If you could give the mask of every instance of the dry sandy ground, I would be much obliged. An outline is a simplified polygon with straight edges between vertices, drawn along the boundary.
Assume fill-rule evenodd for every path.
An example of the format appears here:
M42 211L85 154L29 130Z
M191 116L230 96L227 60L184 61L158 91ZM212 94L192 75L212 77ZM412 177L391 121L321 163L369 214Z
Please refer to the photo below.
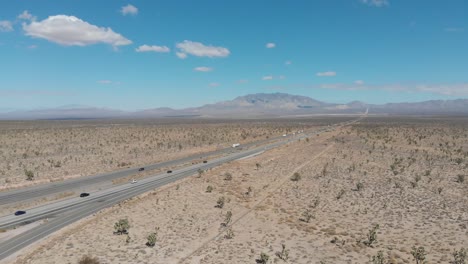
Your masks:
M22 187L29 185L113 171L131 166L135 167L227 147L234 143L245 143L313 127L322 122L315 120L297 121L288 123L284 120L241 122L192 120L191 123L176 123L165 120L136 120L118 121L58 121L0 121L0 190ZM34 181L26 181L26 170L34 173Z
M284 263L275 255L284 243L289 253L288 263L366 263L381 250L388 263L416 263L411 253L412 247L424 246L427 263L449 263L453 249L468 248L468 179L460 183L458 175L467 174L468 136L468 123L437 126L431 123L415 124L391 124L375 122L366 122L358 125L270 151L249 159L234 162L206 172L199 178L195 176L122 203L72 225L26 250L13 263L77 263L84 254L96 257L103 263L255 263L262 252L270 256L270 263ZM129 220L129 243L125 235L113 235L113 224L123 217ZM367 235L375 224L379 225L376 242L366 246ZM145 245L147 236L158 228L156 246L152 248ZM232 220L226 228L222 226L228 211L232 211ZM221 196L227 201L222 209L214 207ZM290 179L296 171L302 178L296 182ZM309 222L303 221L306 210L312 215ZM234 237L226 238L227 230L232 230ZM226 180L226 173L232 174L232 180ZM206 192L207 186L214 187L211 193Z

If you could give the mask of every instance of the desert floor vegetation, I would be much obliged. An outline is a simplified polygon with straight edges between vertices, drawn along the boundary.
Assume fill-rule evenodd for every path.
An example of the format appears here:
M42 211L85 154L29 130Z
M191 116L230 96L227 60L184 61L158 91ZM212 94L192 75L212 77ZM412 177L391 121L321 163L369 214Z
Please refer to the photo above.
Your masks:
M278 119L274 120L248 121L224 120L186 120L172 119L142 120L50 121L0 121L0 190L53 181L58 181L69 178L92 175L116 170L128 167L135 167L231 146L234 143L245 143L277 136L299 130L325 125L335 121L316 118L292 121Z
M468 155L468 119L367 118L359 123L266 152L261 155L227 164L131 199L71 225L21 253L14 263L78 263L84 252L91 256L98 256L101 263L331 263L464 263L459 259L465 258L468 245L468 183L457 175L467 175ZM121 219L127 219L131 227L127 236L114 234L114 224ZM157 239L148 246L149 237L157 229Z

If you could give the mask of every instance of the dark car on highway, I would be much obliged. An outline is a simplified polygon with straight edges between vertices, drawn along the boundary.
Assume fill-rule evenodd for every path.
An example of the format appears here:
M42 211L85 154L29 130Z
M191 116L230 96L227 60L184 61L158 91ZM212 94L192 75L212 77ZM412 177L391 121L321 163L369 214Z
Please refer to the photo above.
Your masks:
M138 171L144 171L144 170L143 166L142 168L139 168Z
M207 163L207 160L204 160L203 163Z
M89 193L82 193L81 192L80 197L86 197L90 195Z
M172 170L168 170L167 173L172 173Z
M21 215L26 214L26 211L17 211L13 214L17 216Z

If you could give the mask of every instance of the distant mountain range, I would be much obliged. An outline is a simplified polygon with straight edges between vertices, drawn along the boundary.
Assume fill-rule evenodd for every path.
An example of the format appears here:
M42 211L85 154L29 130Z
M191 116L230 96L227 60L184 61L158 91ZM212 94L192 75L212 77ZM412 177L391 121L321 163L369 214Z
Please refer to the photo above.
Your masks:
M103 118L144 118L167 117L189 117L222 118L258 118L265 117L302 116L324 114L363 114L368 108L370 114L413 115L468 115L468 99L444 100L435 100L413 103L391 103L378 105L355 101L345 104L338 104L322 102L308 97L281 93L260 93L237 97L233 100L220 102L199 107L182 109L178 110L166 107L130 112L107 108L100 108L74 105L48 109L41 109L26 111L15 111L0 113L0 119L6 120L23 119L80 119Z

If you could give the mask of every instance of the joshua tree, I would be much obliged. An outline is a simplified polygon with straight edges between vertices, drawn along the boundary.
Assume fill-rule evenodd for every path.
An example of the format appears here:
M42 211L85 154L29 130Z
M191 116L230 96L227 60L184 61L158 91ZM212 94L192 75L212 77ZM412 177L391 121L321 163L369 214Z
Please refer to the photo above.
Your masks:
M425 260L426 254L424 247L421 247L423 246L416 248L414 245L411 252L416 262L416 264L422 264L427 263L423 260Z
M225 236L223 236L227 239L232 239L234 237L234 233L232 229L233 228L229 228L226 232Z
M261 164L259 163L254 164L256 165L256 169L259 170L260 167L261 169Z
M119 221L114 224L114 229L117 230L113 233L116 234L120 235L123 234L128 234L128 230L130 227L129 223L127 219L120 219Z
M377 224L373 226L373 227L369 232L367 236L367 241L363 242L368 246L372 246L376 241L377 243L377 229L379 229L379 225Z
M217 204L215 207L219 208L223 208L225 203L225 197L223 196L219 198L218 197Z
M200 178L204 172L202 169L198 169L197 173L198 171L198 178Z
M359 181L356 185L356 191L359 191L363 189L364 188L364 184L360 182Z
M225 227L229 225L231 223L232 219L232 212L230 211L229 210L226 214L225 219L223 223L221 225Z
M268 254L262 252L260 255L260 258L259 258L255 261L260 264L267 264L269 259L269 255L266 255Z
M345 194L345 190L343 189L341 189L337 195L336 198L337 200L341 199L344 194Z
M466 264L467 253L468 253L466 249L462 248L458 251L454 250L453 256L454 260L450 263L453 264Z
M275 255L282 260L286 262L287 262L287 261L289 257L289 250L287 249L286 248L285 244L281 244L282 248L281 252L277 251Z
M302 216L304 216L299 220L305 221L303 222L309 223L311 218L313 218L313 215L311 210L309 209L305 209L307 210L303 212Z
M252 187L249 186L246 193L244 194L249 195L250 195L250 194L252 191Z

